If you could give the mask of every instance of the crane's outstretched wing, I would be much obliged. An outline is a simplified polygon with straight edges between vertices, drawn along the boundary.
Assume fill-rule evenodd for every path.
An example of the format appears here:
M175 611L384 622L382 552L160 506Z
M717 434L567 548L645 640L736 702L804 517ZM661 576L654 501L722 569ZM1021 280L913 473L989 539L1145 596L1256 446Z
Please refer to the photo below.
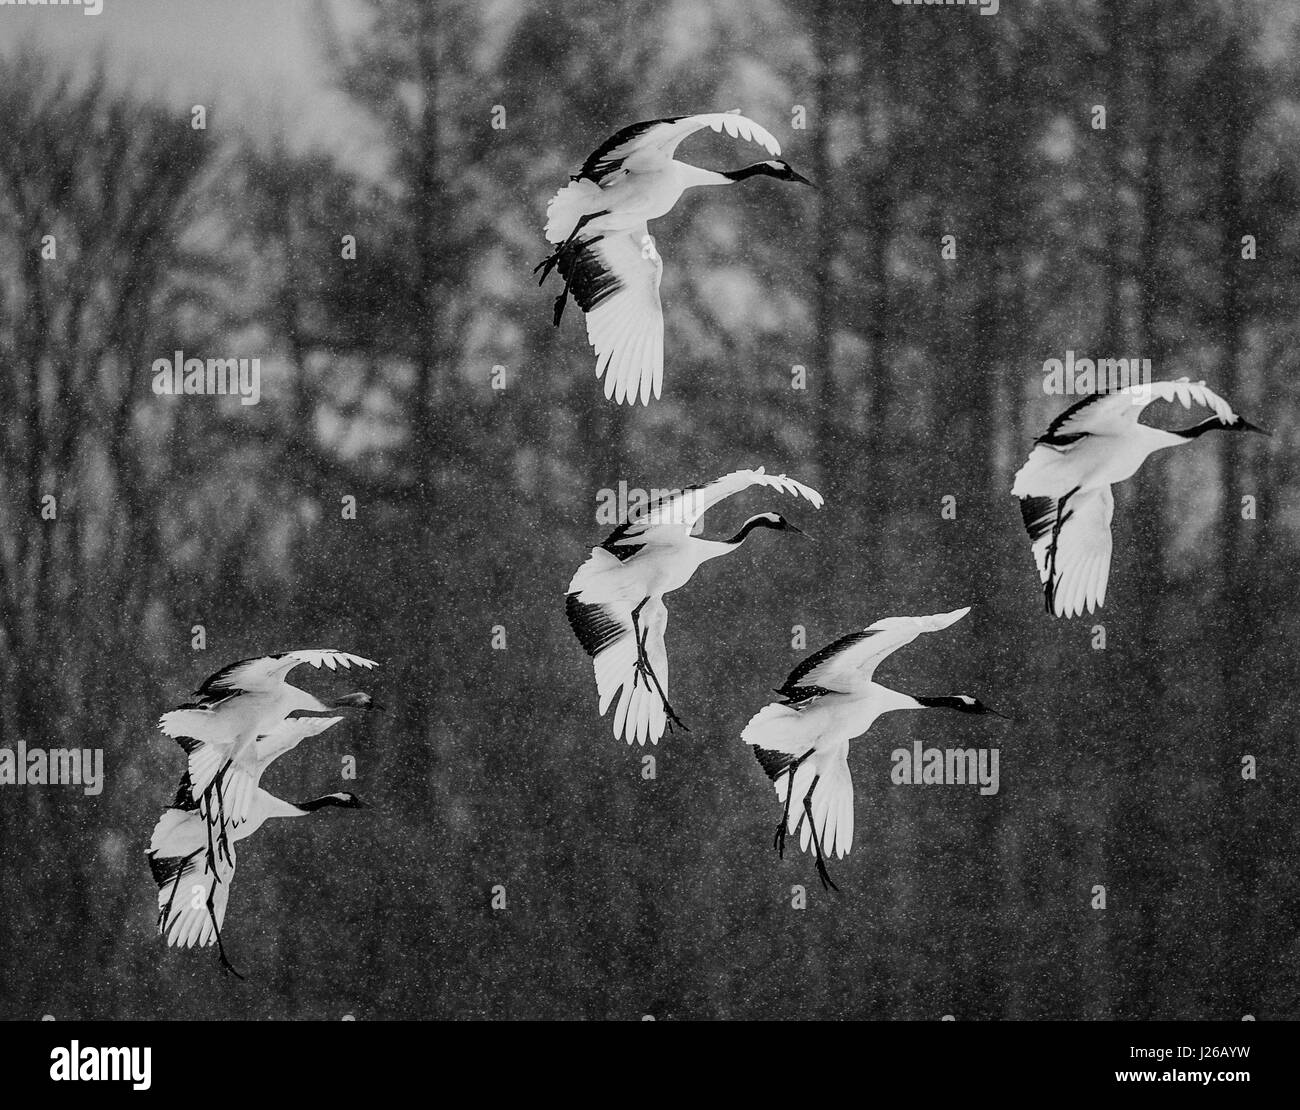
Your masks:
M848 693L867 688L876 668L884 658L924 633L946 628L970 612L969 606L947 613L918 617L891 617L880 620L863 630L849 634L821 649L796 667L778 692L791 701L798 701L820 691Z
M225 914L229 888L235 869L235 853L232 841L227 852L209 853L206 822L210 819L206 806L196 805L191 808L172 807L165 810L154 829L146 855L158 890L158 933L165 937L169 946L187 947L213 945ZM186 791L183 783L177 802L181 802Z
M660 599L647 599L641 607L637 619L653 678L640 672L637 667L638 654L631 611L642 601L625 595L611 575L620 562L603 548L597 548L575 575L566 598L566 615L586 654L592 657L601 717L616 702L612 725L615 737L624 737L628 743L656 743L665 732L667 720L664 704L668 690L668 665L665 642L667 608Z
M226 666L206 679L196 692L198 698L210 697L223 698L231 692L242 692L268 690L279 684L292 669L305 662L318 669L324 666L333 671L339 667L347 669L354 664L364 668L375 668L377 663L353 654L332 649L300 649L235 662Z
M622 129L604 141L585 161L576 178L591 180L604 185L619 174L643 172L658 168L671 159L681 141L706 126L719 133L761 144L774 157L781 153L779 143L767 130L735 109L725 112L673 117L636 123Z
M305 662L318 669L324 666L331 670L339 668L349 669L353 664L366 668L377 667L375 662L350 653L329 649L302 649L232 662L208 677L187 703L160 716L158 726L165 735L174 738L188 737L208 743L229 743L233 737L227 735L217 711L224 702L242 693L268 691L280 684L291 670Z
M1233 424L1239 419L1226 401L1209 389L1204 382L1191 382L1186 378L1132 386L1113 392L1092 394L1080 400L1055 418L1035 443L1058 447L1067 446L1086 436L1120 433L1128 424L1136 423L1143 410L1155 400L1179 401L1188 409L1193 402L1211 409L1228 424Z
M786 475L767 475L763 467L733 472L704 485L671 491L637 511L608 538L603 546L621 559L648 543L654 543L663 529L672 534L664 537L669 542L679 541L682 533L698 532L701 516L719 502L752 486L759 485L804 498L820 510L825 500L819 492Z
M1087 611L1091 613L1104 604L1112 552L1111 524L1114 508L1113 494L1109 486L1071 494L1067 497L1033 496L1022 498L1021 509L1044 590L1047 611L1057 616L1073 617Z
M644 223L632 230L587 238L560 253L558 267L585 316L588 338L597 358L596 376L604 379L604 394L618 403L647 404L662 393L664 325L659 293L663 264Z

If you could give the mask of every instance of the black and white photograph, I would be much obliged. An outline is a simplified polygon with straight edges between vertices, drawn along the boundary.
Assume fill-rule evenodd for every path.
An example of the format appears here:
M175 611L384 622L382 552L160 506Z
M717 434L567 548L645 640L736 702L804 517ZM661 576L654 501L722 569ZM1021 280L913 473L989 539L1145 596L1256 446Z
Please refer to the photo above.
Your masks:
M1281 0L0 0L0 1018L45 1025L35 1077L163 1089L168 1026L204 1021L331 1024L319 1053L377 1023L862 1022L957 1044L972 1026L1016 1022L1065 1039L1124 1029L1086 1075L1055 1075L1059 1089L1249 1086L1257 1027L1300 1018L1300 658L1300 4Z

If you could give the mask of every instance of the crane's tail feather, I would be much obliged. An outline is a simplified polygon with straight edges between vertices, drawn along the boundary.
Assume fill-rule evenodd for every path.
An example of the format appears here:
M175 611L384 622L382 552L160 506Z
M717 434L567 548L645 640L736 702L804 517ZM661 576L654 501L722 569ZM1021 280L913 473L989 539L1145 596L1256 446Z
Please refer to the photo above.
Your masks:
M571 234L582 216L598 211L602 200L600 187L592 181L585 178L568 182L548 201L545 234L549 243L563 243Z
M785 704L773 703L766 706L751 718L742 733L742 741L774 756L778 755L796 757L803 754L809 746L803 730L800 726L798 712ZM765 758L760 754L760 763Z

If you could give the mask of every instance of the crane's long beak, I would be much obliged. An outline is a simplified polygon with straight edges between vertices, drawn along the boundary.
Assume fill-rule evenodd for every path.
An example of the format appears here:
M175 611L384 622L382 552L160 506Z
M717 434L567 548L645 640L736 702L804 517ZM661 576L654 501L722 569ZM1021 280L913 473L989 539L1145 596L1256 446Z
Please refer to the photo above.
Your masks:
M791 180L804 184L815 189L818 188L812 182L798 173L798 172L791 169Z
M1272 438L1272 432L1262 428L1242 418L1237 426L1238 430L1253 432L1267 436Z
M985 706L986 712L1003 720L1014 723L1015 718L1011 717Z
M786 523L787 529L799 535L812 542L816 542L815 538L796 526L787 521Z

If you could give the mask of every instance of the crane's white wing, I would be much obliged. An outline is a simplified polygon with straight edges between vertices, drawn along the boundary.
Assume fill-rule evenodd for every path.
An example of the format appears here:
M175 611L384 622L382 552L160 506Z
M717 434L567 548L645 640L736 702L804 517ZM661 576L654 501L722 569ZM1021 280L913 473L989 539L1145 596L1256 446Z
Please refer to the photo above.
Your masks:
M1086 435L1118 434L1137 420L1144 408L1155 400L1178 401L1187 408L1196 403L1211 409L1228 424L1235 423L1238 418L1227 402L1205 386L1204 382L1191 382L1186 378L1133 386L1110 393L1097 393L1084 398L1056 417L1037 443L1064 446Z
M1048 612L1067 617L1083 614L1085 607L1089 613L1104 604L1112 551L1111 523L1114 509L1113 495L1110 486L1072 494L1063 504L1055 497L1026 497L1021 500L1022 516L1031 541Z
M644 223L632 230L587 238L561 254L558 266L586 319L587 334L597 358L596 375L604 380L604 394L619 403L648 404L651 397L660 398L662 384L664 327L659 292L663 264Z
M665 732L667 719L663 703L668 691L668 666L665 643L667 609L660 599L646 600L637 617L646 653L660 688L636 670L637 652L632 616L633 607L642 601L625 595L617 583L618 560L606 550L598 547L575 576L566 599L566 613L573 629L587 654L592 657L601 717L614 704L613 733L630 743L656 742Z
M680 141L706 127L720 133L760 144L774 157L781 153L779 142L764 128L735 109L730 111L668 118L637 123L622 129L603 142L588 158L576 176L604 184L618 174L654 171L671 160Z
M814 828L824 856L842 858L851 850L854 832L854 803L852 781L844 748L823 760L811 759L797 767L792 784L789 775L778 775L773 782L780 804L784 806L787 791L792 791L787 827L790 833L798 833L802 851L809 852ZM811 789L812 793L809 799L813 820L810 825L803 802Z
M270 691L283 684L286 675L298 665L306 663L316 668L347 669L354 665L366 668L376 668L376 662L352 654L331 649L304 649L238 661L224 667L207 678L187 703L160 716L158 726L167 736L178 739L185 737L216 745L229 745L235 738L229 733L221 706L241 693Z
M341 667L347 669L353 664L366 668L378 666L375 662L349 653L331 649L303 649L243 660L228 665L207 678L195 693L197 698L212 697L222 698L232 693L270 690L281 683L289 671L306 662L315 668L324 666L331 670Z
M224 920L229 886L235 872L235 853L232 841L228 858L223 851L214 857L207 852L206 809L198 807L192 809L170 808L164 811L154 830L147 855L154 879L158 886L158 930L170 946L186 947L212 945L216 939L213 915L218 929ZM212 912L208 907L209 894L212 901Z
M604 546L617 554L619 548L634 547L656 542L656 537L662 535L666 542L678 542L683 534L699 533L701 518L708 509L730 496L756 485L802 497L820 510L825 500L819 492L786 475L767 475L763 467L755 469L738 470L706 484L669 492L650 504L631 513L630 518L611 535Z
M810 848L812 828L816 828L824 854L842 857L851 849L854 829L853 789L845 748L823 751L814 750L820 737L819 726L810 723L809 716L787 704L773 703L766 706L751 718L742 734L742 740L751 746L764 771L772 781L780 804L785 805L787 792L790 796L787 831L799 834L801 846L805 851ZM814 825L809 825L803 802L810 792ZM791 782L791 766L805 756L796 768Z
M164 713L159 719L158 727L166 735L179 741L187 739L211 745L228 746L234 742L226 717L217 711L225 698L205 704L187 706ZM235 697L239 691L231 691L226 697Z
M871 682L875 669L884 658L924 633L946 628L970 612L969 606L947 613L918 617L891 617L880 620L863 630L849 634L816 652L792 671L779 692L786 697L795 698L812 689L849 693L866 688Z

